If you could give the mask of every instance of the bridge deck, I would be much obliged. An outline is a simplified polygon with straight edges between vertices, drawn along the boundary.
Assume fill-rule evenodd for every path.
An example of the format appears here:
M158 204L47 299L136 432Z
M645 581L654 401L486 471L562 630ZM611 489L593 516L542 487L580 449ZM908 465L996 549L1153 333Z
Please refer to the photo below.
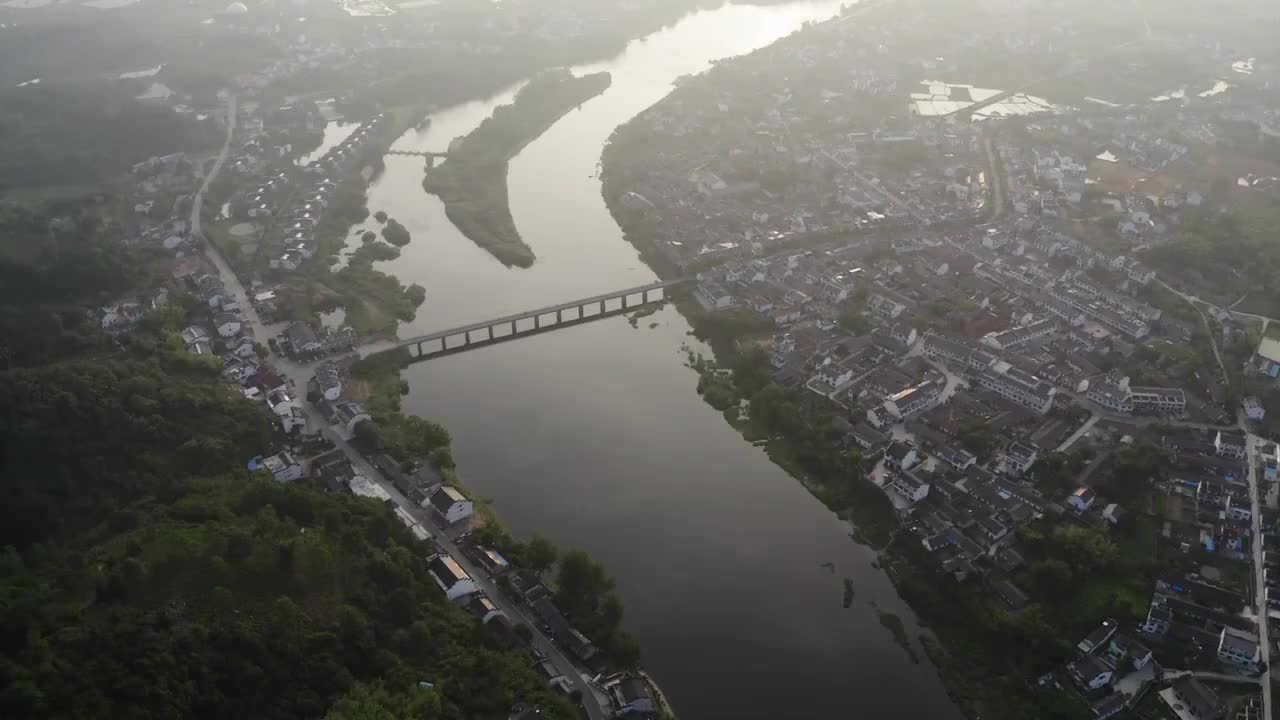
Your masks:
M688 282L690 278L680 278L675 280L654 283L611 292L488 320L456 327L398 341L395 346L405 347L453 336L525 319L575 308L625 296L671 287Z

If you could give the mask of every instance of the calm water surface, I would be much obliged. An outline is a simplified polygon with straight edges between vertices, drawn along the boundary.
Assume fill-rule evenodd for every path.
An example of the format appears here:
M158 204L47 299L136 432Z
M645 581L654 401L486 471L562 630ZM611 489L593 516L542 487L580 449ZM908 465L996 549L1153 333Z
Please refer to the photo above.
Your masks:
M584 547L606 564L627 604L627 623L643 644L646 665L686 720L824 718L958 718L930 665L913 665L868 604L909 616L868 550L849 540L849 528L741 437L695 395L696 375L684 365L684 348L697 347L680 315L668 308L632 326L620 317L413 366L404 373L412 389L405 408L448 425L462 474L474 492L490 498L513 533L548 535L562 545ZM730 6L693 15L630 46L615 60L574 69L612 72L613 87L563 119L512 162L508 179L514 220L539 259L531 269L507 269L455 230L437 199L421 191L422 161L393 155L370 193L370 210L384 210L410 228L414 239L398 260L380 267L427 289L427 302L402 335L443 328L655 280L608 214L594 173L604 144L613 129L667 94L675 77L705 69L711 60L747 52L839 10L835 2L805 2L767 7ZM437 112L428 130L408 132L396 147L443 150L451 139L468 132L516 92L512 87L495 97ZM848 577L857 593L850 609L842 608L843 579Z

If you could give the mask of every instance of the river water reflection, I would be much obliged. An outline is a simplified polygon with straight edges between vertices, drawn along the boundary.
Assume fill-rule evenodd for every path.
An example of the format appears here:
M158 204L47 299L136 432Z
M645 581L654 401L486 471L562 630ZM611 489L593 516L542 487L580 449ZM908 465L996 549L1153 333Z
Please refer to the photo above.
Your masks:
M697 348L683 319L669 307L632 325L620 317L412 366L404 373L412 388L405 409L444 423L454 435L454 454L469 488L490 499L514 534L544 533L562 545L584 547L609 568L627 605L627 625L640 639L648 667L683 718L959 718L929 664L914 665L878 620L875 608L904 615L913 643L919 631L867 549L850 541L848 527L740 436L695 395L696 375L684 365L685 347ZM612 72L612 88L568 115L512 162L509 175L512 215L538 259L531 269L506 268L457 232L437 199L421 190L422 160L389 155L386 170L370 190L370 211L386 210L414 235L399 259L380 267L427 289L427 300L403 336L653 281L654 276L622 238L602 199L595 168L608 135L618 126L668 93L674 78L705 69L711 60L750 51L840 9L836 2L803 2L762 7L732 5L696 14L630 45L618 58L574 70ZM406 133L397 148L442 150L515 94L513 87L489 99L435 113L428 129ZM849 609L842 606L845 577L856 593Z

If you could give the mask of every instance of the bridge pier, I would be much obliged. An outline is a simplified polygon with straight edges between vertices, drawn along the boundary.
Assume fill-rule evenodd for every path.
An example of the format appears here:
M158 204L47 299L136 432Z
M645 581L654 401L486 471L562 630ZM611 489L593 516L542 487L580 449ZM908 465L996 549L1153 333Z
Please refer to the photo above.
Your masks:
M511 327L511 335L514 336L517 332L517 325L516 321L512 320L510 325Z
M534 315L534 320L535 322L534 329L540 329L541 325L541 315Z
M556 318L557 324L561 324L563 321L563 310L556 310Z
M486 328L488 336L487 338L490 342L494 339L493 326L488 326L490 327Z
M647 304L649 301L649 292L650 291L646 290L642 292L642 304Z
M601 300L599 304L600 312L603 316L606 310L606 302L605 300Z

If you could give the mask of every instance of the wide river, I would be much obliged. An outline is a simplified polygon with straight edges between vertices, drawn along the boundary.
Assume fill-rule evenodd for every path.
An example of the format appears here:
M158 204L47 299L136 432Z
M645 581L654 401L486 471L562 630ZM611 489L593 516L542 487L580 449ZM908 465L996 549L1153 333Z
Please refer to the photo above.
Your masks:
M884 575L870 565L875 555L849 538L850 528L740 436L695 394L696 374L684 365L686 347L698 349L682 316L667 308L633 326L619 317L415 365L404 373L412 388L404 408L449 427L461 473L471 490L491 500L512 533L548 535L560 545L583 547L607 566L626 602L628 626L642 643L645 664L686 720L828 718L959 718L930 664L914 664L878 620L876 608L902 615L914 644L920 630ZM421 190L422 160L394 155L370 191L370 210L384 210L407 226L414 239L399 259L380 267L427 289L427 300L404 336L654 281L655 276L637 257L605 207L595 169L612 130L669 93L676 77L705 70L712 60L746 53L840 10L837 2L798 2L764 7L730 5L690 16L632 44L613 60L573 69L612 72L612 88L570 113L512 161L509 177L513 219L538 258L531 269L506 268L459 233L446 218L440 201ZM487 100L451 107L433 115L428 130L407 132L397 148L444 150L452 138L467 133L514 94L514 87ZM849 609L843 607L843 578L850 578L855 596Z

